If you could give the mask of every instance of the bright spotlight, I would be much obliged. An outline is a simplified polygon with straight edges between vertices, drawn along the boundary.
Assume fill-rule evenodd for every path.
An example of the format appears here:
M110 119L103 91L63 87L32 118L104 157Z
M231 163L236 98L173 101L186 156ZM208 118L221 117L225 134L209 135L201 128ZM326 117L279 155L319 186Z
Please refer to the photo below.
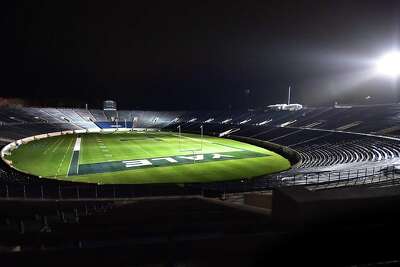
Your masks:
M400 76L400 52L394 51L388 53L384 55L377 61L377 66L376 64L377 71L381 74L395 78L399 76Z

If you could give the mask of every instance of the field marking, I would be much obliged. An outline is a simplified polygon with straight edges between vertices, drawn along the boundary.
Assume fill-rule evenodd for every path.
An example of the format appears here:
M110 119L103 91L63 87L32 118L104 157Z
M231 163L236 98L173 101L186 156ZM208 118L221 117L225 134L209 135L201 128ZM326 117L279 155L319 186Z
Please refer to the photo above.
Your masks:
M139 149L146 153L148 155L152 156L152 154L141 147L141 145L137 144L134 145L137 147L139 147Z
M66 177L70 176L69 175L69 171L71 167L73 156L74 152L72 150L71 157L69 163L67 172ZM74 140L73 138L72 140Z
M50 147L54 144L53 143L49 144L51 139L46 139L48 140L45 139L46 142L45 142L47 146L45 150L44 149L43 154L46 155L47 154L47 150L51 148ZM58 139L57 141L59 141Z
M221 144L213 142L213 141L206 140L199 138L195 139L197 138L192 138L187 136L183 136L183 134L181 137L189 139L194 141L202 143L201 142L212 144L223 146L236 149L239 151L243 151L243 149L238 148L231 146ZM173 135L179 138L181 136L174 134Z
M170 138L159 137L169 142L154 144L151 139L146 139L149 141L134 143L132 147L131 143L126 146L121 142L121 147L118 141L113 137L104 141L107 145L110 144L110 148L114 154L105 152L106 149L102 149L98 146L104 145L100 142L96 142L95 138L92 139L82 135L80 153L85 153L85 155L78 155L84 159L80 165L80 157L78 161L79 166L78 175L75 169L76 164L77 154L69 159L67 155L72 151L77 136L68 136L62 140L52 140L42 143L38 148L39 155L43 158L43 162L52 158L50 156L52 148L55 152L54 155L57 155L57 161L52 163L52 173L57 175L58 179L69 176L69 178L65 178L65 180L84 180L86 173L90 174L94 172L98 173L115 172L123 171L122 166L120 170L117 164L122 165L115 161L121 158L121 159L125 160L126 156L132 156L134 157L133 161L138 161L137 157L141 156L148 157L148 154L155 155L161 157L160 153L168 155L171 154L175 154L172 160L153 158L148 159L153 163L154 167L165 167L163 165L159 165L159 161L169 163L174 160L179 161L187 161L187 164L193 163L193 161L200 162L207 162L206 156L197 156L191 152L183 153L176 153L175 148L176 150L178 142L177 135L169 135ZM227 151L232 151L241 148L248 148L245 146L231 142L222 140L218 140L218 138L210 138L206 137L208 140L204 140L203 153L213 152L214 154L208 157L210 163L224 157L219 155L224 153ZM200 138L196 138L197 136L185 136L181 140L185 147L199 147ZM96 154L89 153L93 148L93 153L98 153L99 156L103 155L103 162L110 165L105 165L98 168L97 164L91 164L91 166L86 166L83 163L86 159L90 162L97 159L102 160L98 157L92 157ZM160 169L154 172L155 177L161 181L162 183L164 178L168 179L170 178L163 174L158 178L157 178L158 172L162 173ZM96 178L95 180L103 179L107 183L108 180L113 181L114 177L114 173L113 175ZM179 172L176 176L182 176L182 180L184 175L179 173L181 172L191 172L191 168L187 168L177 169ZM130 183L132 181L130 174L121 174L126 181ZM171 179L176 179L175 175L176 173L173 168L170 174L175 176ZM40 151L46 150L48 155L43 155ZM243 155L248 153L237 151L238 155ZM204 175L210 171L204 166L205 170ZM66 174L66 172L69 168L74 170ZM186 158L179 155L189 154ZM203 177L203 173L199 173L199 178ZM217 164L217 172L220 169L224 172ZM64 153L59 153L58 150L64 150ZM233 155L236 153L227 153L227 155ZM119 180L120 174L115 174ZM235 168L237 167L236 163L232 163ZM234 169L228 171L236 172L236 170ZM156 136L153 132L150 136ZM77 179L73 179L75 175L77 175ZM251 169L251 167L246 166L245 168ZM132 148L136 150L136 154L132 149ZM143 177L138 177L138 181ZM251 148L247 151L253 151ZM204 160L199 160L203 157L204 157ZM209 164L213 169L213 165ZM147 174L145 174L143 179L144 179ZM140 173L144 172L146 171L140 171Z
M200 142L204 141L203 142L215 145L217 145L234 149L233 151L248 151L248 150L240 148L238 148L231 146L218 143L206 140L201 140L201 138L198 138L198 139L185 136L181 136L181 137L189 139L194 141L202 143ZM197 150L180 150L183 151L195 151L199 150L200 152L200 149L195 149ZM180 136L175 134L171 134L179 138ZM203 149L204 151L204 148Z
M64 138L60 138L61 141L62 139L62 141L58 143L52 151L54 153L58 148L64 141L65 139Z
M217 145L230 148L235 150L233 151L250 151L245 149L235 147L233 146L222 144L213 142L211 143Z
M67 149L64 154L63 158L58 167L58 169L56 175L57 177L60 170L61 166L64 161L66 157L67 153L68 152L73 140L71 137L68 147L67 148Z
M68 146L64 154L63 158L60 163L57 170L56 174L56 178L57 177L60 171L61 166L65 159L70 147L72 143L73 139L71 138L69 142Z
M80 151L81 145L81 137L78 137L76 140L74 147L74 150L72 151Z
M183 165L196 163L206 163L231 160L238 160L271 156L248 150L246 151L233 151L224 153L209 153L193 155L193 154L170 156L172 157L134 159L130 160L114 161L106 161L89 164L83 164L79 167L81 171L79 175L83 175L101 173L108 173L124 171L128 169L133 170L137 168L155 168L170 167L176 165ZM112 156L105 153L105 157ZM72 176L77 174L71 174Z
M57 142L51 142L51 144L47 146L48 147L44 150L43 154L46 155L49 149L50 149L59 142L61 142L59 141L63 139L61 138L59 138L55 141ZM47 144L49 143L47 142L46 142ZM51 140L50 138L49 140Z
M104 153L109 153L110 151L107 146L108 145L104 144L103 140L97 137L96 136L97 145L97 149L99 149L102 153L103 159L108 162L108 161L112 161L114 160L106 159L107 158L112 157L112 155L110 154L106 154Z
M74 149L72 152L72 154L70 164L68 170L67 176L69 176L69 174L71 171L71 166L73 162L74 157L77 156L76 167L76 174L80 173L79 172L79 161L80 153L81 145L80 147L81 141L81 137L77 137L75 142Z
M192 138L187 136L182 135L180 136L176 134L171 134L174 136L179 137L177 138L181 137L189 139L197 142L201 142L202 141L201 138L197 138L196 140L196 138ZM213 143L212 142L207 140L203 140L203 142L209 143Z

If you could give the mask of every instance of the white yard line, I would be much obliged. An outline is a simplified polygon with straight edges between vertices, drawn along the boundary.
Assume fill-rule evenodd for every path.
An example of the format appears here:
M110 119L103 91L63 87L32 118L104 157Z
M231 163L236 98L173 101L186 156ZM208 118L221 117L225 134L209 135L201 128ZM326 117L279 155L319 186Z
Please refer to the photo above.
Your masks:
M102 140L97 138L97 145L98 147L103 153L102 155L107 158L112 157L112 154L104 154L104 153L108 153L110 152L107 146L107 144L106 146ZM109 161L114 161L109 159L104 159L104 160Z
M62 140L62 141L57 144L53 149L52 152L54 153L63 142L65 140L62 138L59 139Z
M141 147L140 145L136 144L136 148L137 147L151 157L153 156L153 155Z
M227 148L230 146L224 146L226 145L216 143L211 141L205 140L203 140L204 143L208 143L212 145L222 146L223 147ZM201 139L199 138L195 139L197 138L186 137L188 136L183 136L181 137L185 138L201 143ZM229 147L232 149L228 151L242 151L244 150L239 148ZM179 139L179 135L175 134L172 134L172 135L178 137Z
M75 146L78 149L74 151L78 151L77 169L77 176L79 173L79 163L81 154L83 153L83 145L81 150L81 138L79 138L81 137L77 138ZM82 153L81 152L82 150Z
M80 151L81 138L79 137L78 137L75 142L74 148L71 154L71 157L69 165L68 170L66 177L68 177L69 171L69 170L71 167L71 165L73 157L75 151ZM77 168L78 168L79 165L79 158L78 156L78 161ZM79 144L79 145L76 144L79 142ZM77 174L78 173L78 169L77 170ZM78 138L79 140L78 142Z
M182 135L181 137L189 139L197 142L201 142L201 139L199 138L193 138L185 136ZM213 142L206 140L203 139L203 142L213 144ZM172 134L172 135L177 137L179 138L180 136L176 134Z
M63 158L60 163L57 170L56 177L57 177L60 171L62 164L64 161L66 157L67 153L68 152L70 147L72 143L72 139L73 141L72 137L67 148L64 154Z
M47 147L43 152L43 154L47 154L48 150L50 149L55 145L62 140L62 138L58 138L56 142L53 142L47 146Z

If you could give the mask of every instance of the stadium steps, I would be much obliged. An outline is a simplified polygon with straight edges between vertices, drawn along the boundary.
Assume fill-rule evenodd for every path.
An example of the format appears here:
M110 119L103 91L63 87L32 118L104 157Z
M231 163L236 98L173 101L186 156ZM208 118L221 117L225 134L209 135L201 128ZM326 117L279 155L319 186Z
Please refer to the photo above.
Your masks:
M400 151L399 146L390 142L386 142L379 140L363 139L348 142L336 143L330 143L318 145L315 144L310 146L296 147L294 148L301 154L301 163L299 168L326 166L330 166L340 164L352 163L366 161L378 161L394 159L400 155Z
M105 122L109 121L105 114L102 110L98 110L93 109L89 110L89 111L95 119L96 121Z
M83 109L74 109L74 110L78 116L79 116L84 120L82 121L91 122L89 121L94 122L96 121L92 114L91 114L89 110Z

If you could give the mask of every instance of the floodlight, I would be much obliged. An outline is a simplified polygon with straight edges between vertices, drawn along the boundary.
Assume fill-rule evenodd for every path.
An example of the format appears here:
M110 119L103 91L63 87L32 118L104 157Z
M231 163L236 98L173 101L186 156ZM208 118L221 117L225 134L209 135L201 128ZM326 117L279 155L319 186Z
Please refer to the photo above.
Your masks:
M381 74L395 78L399 76L400 76L400 52L396 51L392 51L384 55L380 58L378 60L376 66L377 72Z

